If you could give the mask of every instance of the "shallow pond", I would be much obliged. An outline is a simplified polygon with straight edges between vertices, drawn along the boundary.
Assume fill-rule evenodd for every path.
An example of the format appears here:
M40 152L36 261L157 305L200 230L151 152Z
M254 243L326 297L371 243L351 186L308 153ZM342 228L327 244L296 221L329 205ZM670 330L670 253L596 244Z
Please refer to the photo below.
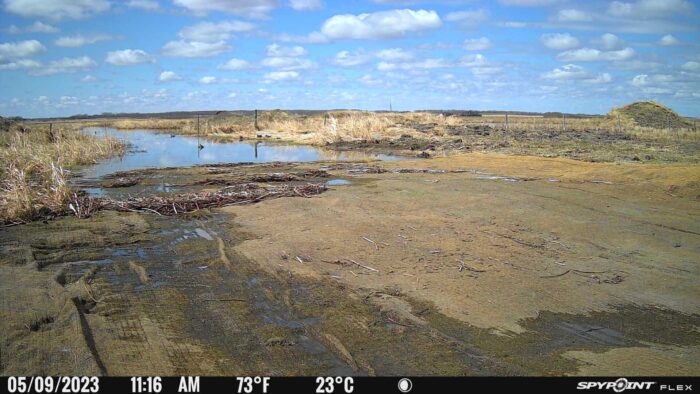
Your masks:
M166 132L150 130L140 130L120 131L115 128L84 128L84 132L100 136L112 136L130 143L129 151L123 156L114 158L86 168L81 172L85 178L97 178L116 172L148 168L171 167L183 167L203 164L249 162L259 163L270 162L303 162L333 160L366 160L370 159L389 160L397 159L393 156L354 151L337 151L305 145L297 145L271 142L225 141L206 139L199 139L195 136L172 135Z

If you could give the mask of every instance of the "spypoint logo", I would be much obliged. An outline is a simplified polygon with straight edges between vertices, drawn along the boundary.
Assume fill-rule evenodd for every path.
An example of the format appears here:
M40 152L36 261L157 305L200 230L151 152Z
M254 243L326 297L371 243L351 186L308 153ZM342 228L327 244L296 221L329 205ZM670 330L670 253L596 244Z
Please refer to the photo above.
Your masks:
M615 381L601 382L579 382L577 386L577 390L588 390L592 389L605 390L611 390L617 393L620 393L626 390L649 390L657 382L631 382L624 378L620 378Z

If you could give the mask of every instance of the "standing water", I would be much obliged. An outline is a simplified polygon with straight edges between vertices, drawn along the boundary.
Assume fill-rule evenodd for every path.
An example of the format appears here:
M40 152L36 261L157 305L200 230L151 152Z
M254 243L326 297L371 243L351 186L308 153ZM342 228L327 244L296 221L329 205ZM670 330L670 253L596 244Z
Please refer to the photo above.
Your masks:
M128 152L123 156L110 159L86 168L82 173L85 178L94 179L116 172L148 168L183 167L204 164L248 162L260 163L269 162L304 162L330 160L366 160L370 159L391 160L396 157L386 155L361 152L341 152L312 146L256 142L218 141L190 136L172 135L166 132L149 130L140 130L120 131L113 128L84 128L84 132L99 136L113 136L130 144ZM204 147L199 150L199 143Z

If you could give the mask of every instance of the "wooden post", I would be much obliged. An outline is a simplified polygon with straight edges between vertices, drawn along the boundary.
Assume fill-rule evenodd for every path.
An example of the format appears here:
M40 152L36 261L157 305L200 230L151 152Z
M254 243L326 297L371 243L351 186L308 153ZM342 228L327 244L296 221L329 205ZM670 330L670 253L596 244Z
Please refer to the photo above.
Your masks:
M509 129L509 120L508 113L506 113L505 116L506 131L510 130Z
M259 129L258 120L258 111L256 108L254 111L254 126L255 130L261 130Z

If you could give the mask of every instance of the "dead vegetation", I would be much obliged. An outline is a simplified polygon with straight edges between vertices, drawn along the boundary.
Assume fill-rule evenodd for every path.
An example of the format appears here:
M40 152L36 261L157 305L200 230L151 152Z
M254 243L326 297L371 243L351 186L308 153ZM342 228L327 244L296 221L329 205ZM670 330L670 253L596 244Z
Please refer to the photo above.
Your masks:
M48 125L31 125L31 129L16 129L0 133L0 195L0 222L7 223L23 222L45 214L59 210L66 205L72 192L66 184L67 168L72 166L90 164L124 151L123 144L112 138L98 138L81 132L78 126L70 125L63 125L52 127Z
M107 121L104 125L127 129L140 128L171 129L186 135L199 135L217 139L269 139L316 145L328 145L337 149L350 151L360 148L383 152L396 152L426 158L439 154L460 151L470 152L475 151L551 157L562 157L595 162L629 161L650 162L700 162L700 135L693 124L659 105L652 103L636 103L612 112L610 116L572 117L564 115L538 116L491 114L480 116L464 116L459 114L427 112L387 113L360 111L332 111L312 115L279 111L259 111L257 119L252 115L221 115L190 119L155 119ZM643 120L635 121L628 114L648 113Z
M297 186L284 185L276 186L264 186L252 183L246 183L226 187L215 192L186 193L166 197L153 195L142 197L130 197L125 200L117 200L109 198L92 197L84 193L73 193L66 208L53 213L59 215L73 214L80 218L86 218L99 211L106 210L111 210L123 212L135 212L150 213L162 216L169 216L193 212L203 209L214 208L232 205L252 204L263 200L284 197L301 197L308 198L326 191L326 185L309 183L309 184Z

